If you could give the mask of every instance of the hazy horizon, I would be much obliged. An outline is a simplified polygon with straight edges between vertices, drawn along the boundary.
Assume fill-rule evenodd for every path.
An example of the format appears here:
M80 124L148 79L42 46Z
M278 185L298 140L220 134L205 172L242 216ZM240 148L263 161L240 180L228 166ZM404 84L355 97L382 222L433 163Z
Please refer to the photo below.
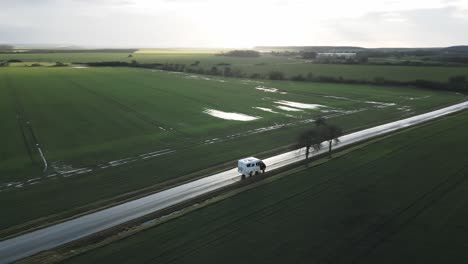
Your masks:
M254 1L240 0L235 2L220 0L73 0L19 0L12 2L0 2L2 13L0 17L0 43L19 45L27 45L74 46L96 48L249 48L256 46L355 46L372 48L385 47L442 47L468 44L468 35L463 33L468 27L468 0L441 0L381 1L359 0L351 2L340 0L317 1L295 0L286 1L282 0L272 1L260 0Z

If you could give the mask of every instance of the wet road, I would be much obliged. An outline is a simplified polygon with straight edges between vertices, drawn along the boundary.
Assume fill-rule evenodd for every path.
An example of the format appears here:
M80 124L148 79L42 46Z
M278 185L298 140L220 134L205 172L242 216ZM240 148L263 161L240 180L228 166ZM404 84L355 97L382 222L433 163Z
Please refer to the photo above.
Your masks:
M236 168L223 172L188 183L154 194L100 211L71 220L0 242L0 263L9 263L34 254L78 239L154 212L231 184L241 180ZM340 148L364 140L423 122L468 108L468 101L431 112L371 128L342 136L339 144L333 148ZM304 149L299 149L272 157L264 160L269 171L279 168L304 159ZM312 156L326 151L326 147L319 152L313 152Z

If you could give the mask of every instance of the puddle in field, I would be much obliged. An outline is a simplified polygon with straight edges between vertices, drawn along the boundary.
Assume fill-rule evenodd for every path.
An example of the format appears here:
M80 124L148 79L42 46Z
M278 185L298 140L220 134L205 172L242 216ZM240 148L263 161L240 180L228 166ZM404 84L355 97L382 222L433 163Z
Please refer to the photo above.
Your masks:
M283 128L311 123L315 121L312 117L311 119L307 119L295 121L287 123L283 123L271 125L272 126L263 127L239 133L234 134L220 138L207 139L202 143L207 144L220 143L229 140L235 139L241 137L262 133ZM350 114L367 110L368 109L355 109L357 110L340 111L330 112L323 117L327 118L331 118L345 115ZM296 110L303 111L298 109Z
M326 113L333 113L350 114L356 113L367 110L366 108L361 108L363 109L347 110L334 109L330 110L322 110L319 112Z
M294 102L290 101L281 100L274 103L282 105L289 107L297 108L302 109L316 109L321 107L325 107L325 106L317 104L311 104Z
M410 106L404 106L397 108L397 109L404 112L408 112L412 111L412 110Z
M415 97L407 97L403 96L401 97L408 100L412 100L410 101L415 100L426 99L432 96L428 95L425 95L427 96Z
M184 73L186 79L201 80L210 81L214 81L222 83L225 83L226 81L226 80L218 78L211 78L202 76L194 75L188 75Z
M384 108L397 105L395 104L397 103L390 103L374 101L362 101L348 98L344 97L334 96L324 96L325 98L329 98L339 100L351 101L361 103L371 104L375 106L377 108ZM422 97L404 97L405 99L409 100L413 100L424 99L428 97L426 96Z
M357 100L356 100L344 97L336 96L324 96L322 97L329 98L338 100L351 101L359 101Z
M188 76L187 77L187 78L192 79L206 80L210 81L208 80L212 80L211 78L203 76L194 75L190 75Z
M279 89L271 87L260 86L256 86L258 87L255 87L255 89L260 90L266 92L274 93L287 94L287 92L280 92Z
M203 111L205 113L215 117L227 120L244 121L252 121L258 119L259 117L250 116L245 114L232 112L233 113L220 111L218 110L211 109L207 109Z
M295 112L300 111L304 111L300 109L299 109L286 106L285 106L279 105L281 106L275 106L278 108L285 111L293 111Z
M275 113L280 113L278 112L277 112L269 108L259 107L253 107L254 109L258 109L266 112Z
M250 80L246 79L248 80L241 80L241 84L244 84L245 85L254 83L259 84L264 84L264 82L262 81Z
M74 66L71 68L80 69L86 69L90 67L85 66Z
M366 101L363 103L371 104L375 105L376 108L385 108L390 106L394 106L397 104L395 103L388 103L382 102L370 101Z

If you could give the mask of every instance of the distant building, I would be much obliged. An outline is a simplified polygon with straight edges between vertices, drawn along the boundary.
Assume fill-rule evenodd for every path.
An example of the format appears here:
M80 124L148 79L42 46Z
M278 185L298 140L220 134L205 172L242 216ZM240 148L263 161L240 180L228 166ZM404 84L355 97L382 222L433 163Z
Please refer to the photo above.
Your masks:
M339 58L337 57L346 58L352 58L356 57L357 53L338 52L336 53L332 52L328 52L326 53L319 53L317 54L317 58Z

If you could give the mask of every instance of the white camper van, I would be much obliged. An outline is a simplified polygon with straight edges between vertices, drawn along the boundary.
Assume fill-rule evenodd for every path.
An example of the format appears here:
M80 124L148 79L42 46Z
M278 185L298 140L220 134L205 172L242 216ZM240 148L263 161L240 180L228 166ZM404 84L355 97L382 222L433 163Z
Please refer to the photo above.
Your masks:
M257 158L253 157L248 157L250 158L245 158L238 161L238 172L245 176L249 175L250 176L257 174L261 171L265 171L266 167L265 163L261 160Z

